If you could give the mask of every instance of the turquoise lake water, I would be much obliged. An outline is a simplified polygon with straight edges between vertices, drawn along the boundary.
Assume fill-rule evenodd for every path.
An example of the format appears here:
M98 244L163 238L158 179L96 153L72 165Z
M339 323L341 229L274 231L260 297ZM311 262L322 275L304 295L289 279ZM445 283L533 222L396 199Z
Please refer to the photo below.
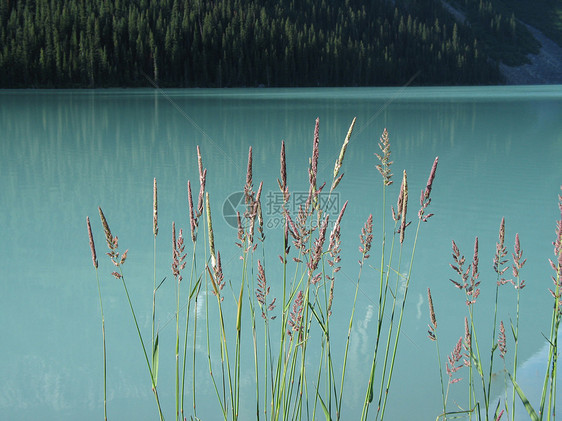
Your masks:
M334 360L339 374L358 271L360 229L371 212L375 220L373 248L362 275L348 359L342 419L359 419L368 380L375 337L381 242L381 178L376 169L379 137L385 127L390 135L394 184L387 189L387 205L395 205L403 168L408 172L412 226L408 228L405 255L410 256L421 192L435 157L440 156L430 210L436 215L420 228L386 419L435 419L442 409L439 375L434 343L427 338L427 287L431 288L437 316L442 364L464 331L465 296L451 284L451 240L455 241L470 263L475 236L479 237L481 294L475 306L480 348L489 360L496 275L491 268L501 217L506 219L506 245L511 257L515 233L519 233L526 263L521 274L527 285L521 292L518 380L534 402L544 375L544 335L548 336L553 303L550 295L555 222L560 216L556 201L562 184L562 86L519 87L302 89L142 90L0 91L0 231L0 309L3 317L0 400L0 418L18 420L102 419L103 415L103 388L100 314L95 271L92 266L85 219L91 217L98 254L106 326L108 361L108 414L110 419L154 420L158 416L145 363L121 283L109 275L114 269L105 254L105 240L96 209L101 205L122 250L130 249L124 270L143 336L150 342L153 275L152 190L154 176L158 180L160 233L157 238L157 279L167 278L158 295L157 320L161 341L161 372L158 386L166 419L174 419L175 292L171 266L171 224L189 231L186 188L188 178L199 191L196 145L200 145L211 202L217 247L221 252L227 285L224 291L225 310L234 318L241 266L230 210L245 182L248 147L253 146L254 187L262 180L266 251L257 250L256 258L265 259L272 296L280 300L282 217L277 207L280 145L286 140L288 185L295 198L308 192L308 166L316 117L320 122L320 180L330 183L335 160L353 117L358 117L341 171L346 174L337 189L330 214L349 201L342 225L342 269L336 277L331 325ZM217 398L209 377L205 333L205 294L201 292L197 349L197 414L202 420L218 419ZM255 385L253 340L249 326L242 332L241 419L255 419ZM515 322L515 290L507 284L501 288L498 321ZM450 386L449 409L466 405L468 369L458 372L463 381ZM495 359L492 396L503 396L503 360ZM507 369L512 369L513 339L508 335ZM216 299L209 299L210 324L216 323ZM311 388L317 367L316 362L308 367ZM311 355L319 352L319 343L309 343ZM280 316L270 323L275 332L280 329ZM191 402L191 375L185 400ZM219 349L215 345L211 354L217 362ZM316 418L325 419L319 407Z

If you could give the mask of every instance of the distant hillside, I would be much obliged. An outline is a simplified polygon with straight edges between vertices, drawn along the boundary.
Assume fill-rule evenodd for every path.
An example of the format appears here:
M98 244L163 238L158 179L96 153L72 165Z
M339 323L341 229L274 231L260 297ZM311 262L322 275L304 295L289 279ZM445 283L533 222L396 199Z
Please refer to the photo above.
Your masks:
M440 0L365 0L218 0L212 1L146 0L0 0L0 87L84 87L149 86L153 83L166 87L303 86L405 85L414 75L413 85L493 84L502 82L499 67L499 61L509 64L524 63L526 53L538 51L538 44L519 21L518 8L509 9L507 5L525 3L514 1L457 0L449 3L463 12L468 20L462 23L446 10Z

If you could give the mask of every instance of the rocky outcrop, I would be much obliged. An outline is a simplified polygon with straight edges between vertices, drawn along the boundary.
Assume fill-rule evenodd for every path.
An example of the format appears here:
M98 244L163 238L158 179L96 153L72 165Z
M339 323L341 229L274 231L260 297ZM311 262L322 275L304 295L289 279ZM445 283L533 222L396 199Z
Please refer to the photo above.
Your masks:
M509 66L500 62L500 70L505 80L506 84L510 85L541 84L562 84L562 48L555 42L546 36L536 28L522 22L542 46L538 54L529 54L527 57L531 63L518 66ZM467 20L463 12L455 8L445 0L440 0L447 11L459 22L465 24L470 24Z

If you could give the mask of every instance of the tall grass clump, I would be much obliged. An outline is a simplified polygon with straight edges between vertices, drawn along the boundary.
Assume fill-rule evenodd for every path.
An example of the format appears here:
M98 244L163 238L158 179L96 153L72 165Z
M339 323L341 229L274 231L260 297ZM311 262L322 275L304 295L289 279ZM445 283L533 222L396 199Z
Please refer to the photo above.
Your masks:
M187 181L187 219L183 222L191 228L189 236L173 222L171 227L172 249L171 268L167 273L174 279L175 301L175 376L175 419L197 419L203 417L197 403L210 398L198 392L197 366L205 365L221 418L228 420L241 419L241 409L251 407L256 420L344 419L345 384L362 382L364 390L361 419L384 419L397 357L409 288L413 276L414 258L422 224L433 216L429 209L438 160L433 161L416 213L412 214L411 191L406 170L401 171L400 188L393 187L390 135L385 128L380 138L377 168L381 178L379 207L364 218L358 244L353 246L344 235L344 220L354 204L347 201L331 214L322 204L330 202L343 178L344 159L357 120L352 121L335 162L331 180L320 182L320 122L316 119L308 168L306 199L295 208L290 207L291 191L284 140L280 152L280 176L277 182L282 200L279 244L267 244L262 207L263 182L254 183L253 148L249 147L246 176L243 186L244 210L237 213L237 232L232 241L215 235L213 219L217 217L214 197L206 186L207 170L203 168L201 153L197 150L200 189L196 205L193 199L191 181ZM109 249L109 257L117 269L111 274L122 282L147 367L160 419L164 418L159 396L158 370L162 332L157 331L156 293L164 281L158 282L156 263L156 239L158 232L157 179L153 182L153 215L154 267L153 271L151 352L147 351L131 298L128 292L123 269L127 253L120 254L117 237L112 235L103 212L99 210ZM365 378L348 379L347 368L358 294L366 289L377 296L376 336ZM338 306L339 317L348 317L346 340L333 341L331 323L340 285L341 269L345 263L347 275L354 272L355 294L349 307ZM233 246L237 248L239 257L237 268L224 273L220 252ZM358 247L358 261L342 262L343 247ZM255 397L245 394L248 371L255 384ZM243 338L250 338L252 362L248 364L248 349L242 349ZM381 253L375 264L366 264L376 246ZM203 332L198 332L198 309L205 313ZM366 277L377 281L360 288L361 279ZM206 364L196 348L206 349ZM392 195L397 207L386 205ZM191 250L186 250L186 238L191 238ZM273 247L279 258L270 259ZM204 310L198 307L204 297ZM93 251L93 238L88 224ZM204 229L198 231L202 219ZM185 309L185 318L179 317Z
M134 309L126 283L126 279L123 270L123 265L125 264L128 252L128 248L124 253L120 252L118 241L118 237L113 235L102 209L98 207L100 218L104 231L109 252L106 253L116 269L110 274L116 279L121 280L137 333L143 352L150 377L152 389L155 398L160 419L164 419L161 407L158 393L156 385L155 367L151 365L143 338Z
M479 246L478 237L475 238L472 260L468 263L456 243L452 241L452 253L453 261L450 265L457 278L450 280L453 285L464 293L462 297L466 310L464 321L464 334L458 340L453 350L445 362L446 376L443 374L441 357L438 342L437 325L433 300L428 288L430 321L428 333L431 340L435 341L441 388L443 410L438 419L457 418L461 416L478 419L498 420L505 416L512 420L528 416L533 420L551 419L555 418L558 329L562 315L561 285L562 261L562 196L558 195L561 218L555 225L554 258L549 260L554 273L552 280L555 286L549 290L554 300L549 336L545 336L549 347L548 360L539 406L533 407L517 380L521 293L527 284L520 274L526 262L524 257L519 234L515 234L513 249L510 260L505 244L506 232L504 217L500 223L499 232L491 267L495 277L495 295L493 321L491 328L491 345L489 349L477 340L486 334L483 324L476 323L475 316L480 289ZM512 304L515 316L508 324L502 320L498 321L498 307L501 289L505 284L515 288L515 302ZM461 380L456 373L462 369L467 370L466 391L466 402L455 401L455 410L449 402L449 391L451 386ZM502 363L506 386L505 396L492 401L491 394L494 363ZM516 414L516 402L519 398L523 404L527 414ZM509 369L506 359L507 349L512 349L512 365ZM444 388L444 379L448 381Z

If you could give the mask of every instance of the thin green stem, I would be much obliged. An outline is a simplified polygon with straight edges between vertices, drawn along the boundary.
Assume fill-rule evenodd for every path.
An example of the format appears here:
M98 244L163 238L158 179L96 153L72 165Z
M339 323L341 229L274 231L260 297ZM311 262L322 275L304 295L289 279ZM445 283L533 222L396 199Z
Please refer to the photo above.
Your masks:
M497 314L498 302L499 290L499 286L496 282L495 300L494 315L493 327L492 332L492 344L495 344L496 340L496 334ZM490 360L488 377L487 398L488 402L490 401L491 383L492 376L493 372L493 368L494 352L496 348L495 346L492 346L490 354ZM518 303L517 305L517 319L519 310ZM515 388L513 388L513 393L515 393ZM519 299L519 293L518 296ZM512 415L513 418L513 412Z
M552 344L553 351L552 356L552 364L550 369L550 363L548 369L552 370L551 371L550 377L549 398L548 407L547 420L555 419L554 414L554 405L555 397L556 379L557 353L557 336L556 334ZM556 330L558 329L558 324L560 319L559 318L555 326Z
M394 247L396 235L396 224L395 222L394 233L392 240L388 265L388 269L385 276L385 270L381 267L381 279L384 279L384 285L380 284L382 289L379 291L380 297L382 294L382 304L379 298L379 317L377 323L377 334L373 356L371 370L367 393L363 407L362 420L366 420L367 418L369 406L372 401L374 396L373 391L376 364L381 335L385 312L389 280L393 254L394 254ZM383 239L383 254L384 252L384 245L385 241ZM397 299L395 295L394 300ZM378 409L380 410L380 405Z
M194 309L194 320L193 343L192 371L192 396L194 416L197 417L196 400L196 349L197 331L198 309L197 309L199 293L201 286L200 282L195 296Z
M153 239L153 289L152 312L152 331L151 348L151 352L154 352L155 336L155 314L156 280L156 234Z
M176 320L176 336L175 359L175 393L176 415L176 420L179 421L180 413L179 383L179 313L180 291L180 281L179 276L176 281L176 312L175 316Z
M393 321L394 323L395 310L398 297L398 293L400 286L400 282L402 275L401 276L400 271L402 256L402 247L400 247L398 262L398 266L396 276L396 283L394 292L388 330L387 340L385 350L381 380L381 384L379 389L379 393L377 411L377 416L374 418L378 418L379 411L381 410L381 405L387 366L388 361L388 357L390 350L390 344L392 337L393 330L394 326ZM385 394L385 396L388 392L388 388Z
M406 281L403 299L395 338L391 364L384 395L384 399L381 412L381 421L384 417L385 409L393 371L397 349L401 328L404 312L405 305L407 297L412 271L418 236L421 222L421 219L418 220L410 262L410 264Z
M159 413L160 419L164 420L163 414L161 408L156 385L154 377L143 340L132 303L126 284L121 267L120 268L120 273L122 282L131 311L137 332L143 351L147 366L151 379L152 386L156 401Z
M469 305L469 306L469 311L471 330L471 337L474 341L471 341L471 358L474 359L472 351L472 343L474 343L476 351L476 368L481 380L484 399L485 407L485 415L487 421L490 418L488 413L489 409L489 405L488 394L487 394L485 381L482 369L482 360L480 356L479 348L476 331L474 323L473 312L473 308L474 304Z
M437 332L435 331L434 330L437 355L437 359L438 363L440 380L441 386L442 399L443 407L443 414L446 414L447 410L446 411L447 402L446 395L445 397L443 378L443 373L440 355L440 352L438 342Z
M365 255L364 252L361 260L360 267L354 297L352 309L349 323L347 336L345 348L341 379L339 400L339 404L337 408L337 419L339 419L341 412L341 406L343 399L344 382L347 362L348 352L355 311L359 287L359 283L361 278L362 270L365 259Z
M187 359L187 349L188 337L189 323L191 311L191 304L193 296L193 283L194 275L196 271L196 242L193 243L192 260L191 269L190 273L189 292L188 303L186 313L185 330L184 343L183 347L184 349L182 369L182 373L181 402L181 413L182 419L185 417L184 412L185 382ZM193 405L195 411L195 390L193 390ZM195 371L192 372L193 376L195 377ZM200 288L200 282L198 284L197 288ZM194 299L197 300L197 294Z
M513 380L516 381L517 377L518 348L519 330L519 314L520 292L520 281L519 277L517 278L518 284L517 293L516 316L515 338L514 339L515 343L514 350L513 373ZM515 387L512 388L512 420L516 419L515 418Z
M101 316L102 328L103 354L103 389L104 411L104 420L107 421L107 369L106 346L105 323L104 318L104 314L102 300L101 289L100 285L98 268L95 266L97 284L99 299Z

